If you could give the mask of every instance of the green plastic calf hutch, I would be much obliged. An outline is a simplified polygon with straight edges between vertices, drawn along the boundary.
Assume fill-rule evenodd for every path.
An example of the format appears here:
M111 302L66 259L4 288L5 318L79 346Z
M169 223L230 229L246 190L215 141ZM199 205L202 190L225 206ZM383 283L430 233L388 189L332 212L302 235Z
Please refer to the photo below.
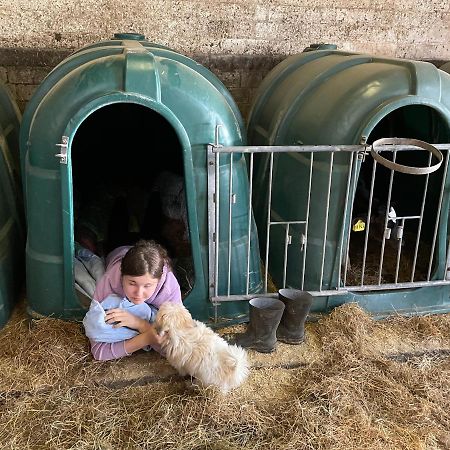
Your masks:
M10 316L13 307L23 286L24 274L25 230L23 212L22 189L20 177L19 150L19 137L20 113L17 106L4 85L0 85L0 327L4 326Z
M184 302L195 318L208 322L214 314L217 322L237 320L246 316L248 305L244 302L232 302L213 307L209 300L208 269L207 180L206 148L217 138L216 129L220 124L220 143L224 145L240 145L245 142L243 122L237 106L223 84L207 69L193 60L166 47L148 42L141 34L116 34L113 39L83 48L60 63L43 81L27 106L21 129L21 161L24 175L28 237L26 256L27 274L27 295L31 315L79 319L85 312L90 300L74 289L73 255L78 223L87 223L83 211L88 210L91 222L97 220L104 250L142 238L157 238L170 249L184 296ZM246 290L246 280L240 275L245 269L245 231L239 224L248 222L248 202L242 194L242 201L233 209L234 229L231 255L232 267L230 286L232 292L238 294ZM175 190L174 186L164 186L170 178L182 180L182 192L177 193L185 200L177 206L186 212L184 228L181 220L166 221L164 192ZM235 155L233 169L234 188L245 192L249 183L244 155ZM257 243L251 255L250 293L261 289L260 263ZM219 260L227 260L228 234L221 233ZM227 190L228 177L224 156L221 160L222 190ZM227 274L219 274L219 291L225 290ZM256 226L253 221L251 240L257 242Z
M269 272L277 286L309 290L317 295L312 311L320 313L346 302L357 302L377 317L396 313L407 314L449 311L450 306L447 265L449 194L447 144L450 140L450 75L429 63L345 52L318 45L285 60L275 67L262 82L251 110L248 128L248 144L254 146L361 145L362 151L293 152L274 154L272 165L270 153L263 153L255 163L254 209L259 233L261 251L269 246ZM437 171L419 176L388 168L376 163L369 152L370 145L381 138L415 139L430 144L441 144L443 160ZM406 150L388 153L387 158L406 167L417 168L437 165L436 158L427 152ZM291 225L289 243L286 247L286 226L271 226L268 238L269 199L271 221ZM287 271L282 271L287 259Z

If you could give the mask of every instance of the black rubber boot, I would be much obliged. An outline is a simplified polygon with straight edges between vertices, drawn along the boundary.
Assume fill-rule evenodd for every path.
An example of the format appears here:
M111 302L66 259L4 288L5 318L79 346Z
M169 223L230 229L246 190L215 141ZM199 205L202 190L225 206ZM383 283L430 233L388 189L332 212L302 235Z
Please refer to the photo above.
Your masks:
M269 353L275 350L277 340L276 335L276 331L281 319L285 306L280 300L269 298L259 297L261 298L255 298L249 301L249 323L246 332L240 335L235 336L234 343L242 347L253 349L259 352L265 353Z
M278 328L277 331L277 337L279 341L289 344L301 344L304 340L305 335L304 325L312 303L313 299L312 295L305 291L290 289L281 289L279 292L279 298L285 305L285 309Z

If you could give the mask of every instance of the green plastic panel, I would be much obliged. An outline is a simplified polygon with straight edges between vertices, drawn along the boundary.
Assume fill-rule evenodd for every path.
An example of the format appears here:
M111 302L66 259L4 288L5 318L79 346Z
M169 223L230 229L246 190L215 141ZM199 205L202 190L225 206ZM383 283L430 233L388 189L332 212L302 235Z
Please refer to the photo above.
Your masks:
M12 309L24 282L24 228L22 190L20 176L19 153L19 136L20 114L16 104L4 86L0 84L0 327L4 326L10 316Z
M306 52L288 58L275 67L262 82L251 110L248 128L249 145L283 145L358 144L381 137L412 137L434 143L450 142L450 76L429 63L356 54L329 49L319 50L308 48ZM329 154L314 154L310 219L305 273L303 274L301 247L298 241L289 248L289 261L286 285L299 289L304 275L304 289L316 291L320 289L330 158ZM273 175L272 212L278 221L300 220L306 216L310 167L310 155L279 154L275 158ZM434 290L428 287L422 291L426 297L418 299L420 295L408 294L405 302L405 290L330 297L318 297L312 309L321 312L345 301L358 301L375 314L397 311L440 311L450 309L449 296L450 289L440 287ZM348 224L343 223L350 154L337 153L334 160L322 289L336 289L339 284L340 239L344 228L346 237ZM265 248L268 192L269 155L263 155L255 163L254 209L260 236L261 248ZM269 271L277 286L282 286L285 234L284 229L272 228L270 239L270 260ZM444 278L449 199L447 186L445 192L436 252L436 260L433 279ZM389 122L390 128L381 126L388 116L398 118ZM408 197L409 186L404 186L404 198ZM359 176L359 162L354 173Z
M146 41L139 35L120 34L114 39L86 47L76 52L61 63L44 79L27 106L21 128L21 162L25 175L28 242L26 255L27 267L27 287L30 312L36 315L53 315L67 319L83 317L85 309L74 292L72 259L74 215L71 150L76 133L88 117L117 104L135 105L136 110L145 110L163 119L174 133L182 154L195 281L192 290L183 302L197 319L207 321L216 314L208 298L208 253L206 151L208 143L214 142L216 125L220 125L220 143L224 145L241 145L245 143L242 118L230 94L219 80L208 70L194 61L170 49ZM148 122L137 127L144 136L137 149L127 149L127 138L121 132L120 118L112 118L107 133L124 143L124 149L113 155L105 153L105 158L129 163L129 158L139 158L140 152L167 152L163 146L156 148L151 144L158 138ZM248 221L247 168L243 155L236 155L233 167L233 178L242 202L232 215L237 224ZM245 301L219 305L217 315L225 321L238 320L246 315L248 306ZM232 261L243 261L246 257L245 230L238 227L233 230ZM257 292L261 287L259 254L257 250L251 256L251 270L250 291ZM234 264L231 276L231 291L236 294L244 293L246 281L240 272L240 264ZM56 156L63 136L68 137L68 164L61 164ZM219 273L220 292L224 293L226 273ZM257 239L256 227L253 223L252 240ZM225 250L220 250L219 259L226 260ZM225 247L226 236L223 232L221 246ZM96 147L89 150L95 152L102 151ZM223 158L222 167L229 167ZM229 174L223 176L228 180Z

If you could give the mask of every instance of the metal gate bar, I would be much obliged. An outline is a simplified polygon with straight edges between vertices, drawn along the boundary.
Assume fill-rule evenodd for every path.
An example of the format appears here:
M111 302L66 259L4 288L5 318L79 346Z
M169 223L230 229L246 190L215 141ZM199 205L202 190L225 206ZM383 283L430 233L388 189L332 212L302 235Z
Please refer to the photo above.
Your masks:
M303 290L304 286L305 276L306 258L307 250L308 232L309 228L309 220L311 199L312 176L314 157L314 153L311 153L309 174L308 187L308 192L306 212L305 233L302 238L302 246L304 250L303 252L302 271L301 289Z
M441 213L443 196L444 192L446 178L443 176L439 198L439 204L437 213L437 217L434 231L431 252L431 256L427 276L427 280L430 280L432 265L438 230L438 225L439 227ZM444 174L447 173L448 164L449 160L449 152L447 152L445 163Z
M388 197L386 202L387 208L385 215L384 224L384 228L385 230L388 222L389 209L391 202L392 187L393 183L394 171L391 169L389 184L388 193ZM384 238L382 241L380 259L379 269L378 284L381 284L382 277L382 273L385 251L385 247L386 241ZM395 163L397 153L395 150L392 159ZM377 162L374 161L373 165L376 166Z
M234 195L233 192L233 155L230 155L230 159L229 182L229 194L228 217L228 224L229 222L228 231L228 263L227 290L227 294L230 295L231 281L231 255L232 229L231 225L232 219L232 207Z
M425 209L427 193L428 193L429 174L426 174L426 178L425 183L421 206L419 223L418 226L418 231L417 235L412 267L411 278L411 282L413 282L415 273L416 266L419 247L421 233L422 229L423 219ZM428 161L428 165L431 165L432 158L432 154L430 153Z
M364 243L363 258L362 270L361 277L361 286L365 285L364 284L364 279L366 263L368 240L369 237L372 211L373 193L375 182L377 163L374 159L373 164L371 182L369 198L369 203L368 212L366 220L366 230ZM389 195L390 197L390 192L392 185L392 175L393 171L391 171L391 176L389 190ZM350 232L348 238L350 244ZM389 205L390 203L390 199L387 203ZM383 253L384 248L381 252ZM395 162L395 156L394 159ZM381 274L381 268L380 271Z
M250 155L249 180L249 187L248 210L248 220L247 227L248 225L247 244L247 271L246 288L246 292L245 290L246 296L249 292L250 272L250 255L251 229L252 209L253 187L253 181L254 159L254 155L252 152Z
M364 158L365 153L359 152L355 152L353 156L350 160L349 172L346 191L345 204L345 211L347 211L349 199L350 191L350 184L352 180L352 191L355 192L357 179L356 174L352 171L356 170L356 166L355 159L357 158L361 160ZM343 286L346 286L346 280L348 271L349 255L349 250L351 229L349 225L347 240L345 258L344 269ZM342 261L342 249L344 245L344 239L345 225L342 228L340 261ZM341 271L342 263L339 266L339 271L338 288L342 288L341 284ZM351 203L350 208L348 221L350 221L353 214L353 203ZM344 222L346 218L344 215Z
M326 250L326 246L328 230L329 207L330 203L331 190L333 169L334 157L334 152L330 152L330 161L328 179L328 187L326 205L326 212L324 229L323 242L322 254L320 282L319 285L322 286L323 284L323 279L325 262ZM310 196L310 191L309 194ZM304 273L304 268L303 271Z
M266 238L265 261L265 268L264 287L264 291L267 292L268 282L268 263L269 251L270 235L271 211L271 207L272 187L273 165L273 153L270 154L269 178L269 184L268 189L269 187L268 200L268 216L267 221Z

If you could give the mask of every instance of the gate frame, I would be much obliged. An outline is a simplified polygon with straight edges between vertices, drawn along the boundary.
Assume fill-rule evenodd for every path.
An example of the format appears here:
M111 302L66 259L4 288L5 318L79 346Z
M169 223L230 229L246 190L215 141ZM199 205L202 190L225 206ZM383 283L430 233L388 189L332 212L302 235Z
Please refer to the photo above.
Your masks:
M219 237L217 226L219 222L220 213L218 205L219 193L219 160L220 154L226 154L241 153L250 155L249 181L250 183L249 222L251 217L252 205L253 165L253 154L258 153L271 153L271 159L269 181L269 198L272 187L273 154L278 153L320 153L329 152L333 154L339 152L352 152L358 159L363 160L369 154L372 146L367 144L353 145L306 145L284 146L221 146L218 141L218 128L216 128L215 143L207 145L208 207L209 286L209 300L217 307L222 302L249 300L258 296L271 297L278 297L277 293L267 293L269 245L270 239L269 234L266 241L264 288L264 292L249 294L247 290L246 294L224 295L218 295L218 282L219 274L218 259ZM309 291L314 297L340 296L358 292L382 291L435 286L450 285L450 279L446 280L446 270L442 280L435 280L404 282L372 285L350 286L340 287L341 281L336 289ZM438 217L434 232L432 249L430 253L430 263L434 258L434 246L440 222L440 214L441 210L450 154L450 143L443 144L430 144L437 149L447 151L444 164L444 171L439 200ZM402 151L411 150L412 145L382 145L377 147L377 151ZM343 231L347 220L347 209L349 198L349 186L347 186ZM446 264L448 265L450 253L450 243L447 241ZM230 206L231 208L232 182L230 179ZM231 213L228 227L231 229ZM353 173L354 168L350 168L349 172ZM309 197L311 192L311 184L309 190ZM325 226L325 236L328 231ZM340 255L340 262L344 261ZM351 220L352 210L349 214ZM307 230L308 223L303 221L306 225ZM330 167L330 178L332 171Z

